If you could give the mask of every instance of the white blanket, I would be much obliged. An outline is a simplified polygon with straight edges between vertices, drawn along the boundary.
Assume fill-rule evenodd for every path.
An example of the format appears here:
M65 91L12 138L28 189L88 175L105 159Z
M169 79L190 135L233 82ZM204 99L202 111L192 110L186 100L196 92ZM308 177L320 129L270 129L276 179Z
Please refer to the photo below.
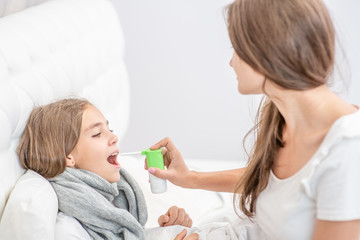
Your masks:
M199 234L199 239L202 240L260 240L265 240L266 238L259 228L257 224L253 222L246 218L242 219L239 218L234 221L229 223L223 222L210 223L202 226L190 228L186 228L188 231L188 235L195 232ZM146 229L146 240L173 240L177 234L181 232L185 227L179 226L171 226L169 227L162 227L152 228Z

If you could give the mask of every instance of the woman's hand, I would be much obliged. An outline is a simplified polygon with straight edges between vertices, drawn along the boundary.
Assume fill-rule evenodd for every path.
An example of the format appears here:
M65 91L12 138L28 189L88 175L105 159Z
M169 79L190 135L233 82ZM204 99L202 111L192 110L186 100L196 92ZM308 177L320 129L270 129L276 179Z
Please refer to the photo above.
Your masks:
M164 164L168 170L157 169L152 167L148 169L146 161L145 159L145 168L152 174L160 178L168 180L174 184L186 188L191 188L191 183L194 181L190 178L192 177L192 172L188 168L185 163L179 151L170 139L171 138L165 138L154 145L149 149L153 150L163 148L162 153L164 157Z
M145 159L145 167L149 172L157 177L168 180L174 184L184 188L199 189L203 189L212 191L227 192L233 192L240 178L245 173L246 167L242 168L211 172L204 172L190 171L186 165L181 155L181 154L169 138L165 138L150 148L152 150L163 148L162 153L164 157L164 163L167 169L168 170L164 170L152 167L148 168Z
M199 235L196 233L194 233L190 235L184 239L185 235L186 237L187 231L185 228L181 233L178 234L174 240L197 240L199 239Z
M184 209L176 207L177 206L173 206L169 208L169 209L165 214L160 216L158 219L159 226L162 227L175 225L179 225L183 226L188 227L190 228L192 225L192 220L189 216L185 211Z

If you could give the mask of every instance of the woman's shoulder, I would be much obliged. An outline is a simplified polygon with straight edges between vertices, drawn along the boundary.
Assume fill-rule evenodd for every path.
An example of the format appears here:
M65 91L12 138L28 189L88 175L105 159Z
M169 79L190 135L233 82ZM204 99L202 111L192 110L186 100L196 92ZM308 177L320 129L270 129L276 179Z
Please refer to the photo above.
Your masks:
M360 146L353 148L355 143L355 147L359 142L360 138L360 109L355 112L341 117L333 124L319 148L320 155L327 156L332 149L344 148L349 149L350 153L356 151L360 149ZM351 146L347 145L351 142ZM342 143L346 142L346 144Z
M355 112L347 115L345 115L341 117L334 123L329 132L328 135L332 137L360 137L360 109Z
M352 114L346 115L338 119L332 126L320 147L318 153L317 152L318 164L321 166L328 166L338 165L336 166L359 163L360 161L360 109Z
M335 183L342 187L349 184L347 181L351 179L352 183L356 178L360 183L360 173L359 175L360 167L360 111L358 110L357 112L344 116L336 121L328 133L318 150L312 158L307 172L303 178L302 182L309 195L313 195L317 190L319 186L322 186L322 183ZM347 175L347 179L343 177Z

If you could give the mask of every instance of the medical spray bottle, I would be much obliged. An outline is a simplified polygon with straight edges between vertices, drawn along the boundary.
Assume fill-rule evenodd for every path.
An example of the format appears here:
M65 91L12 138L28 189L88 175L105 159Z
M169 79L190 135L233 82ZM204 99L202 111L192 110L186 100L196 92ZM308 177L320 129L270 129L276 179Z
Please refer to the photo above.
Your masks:
M152 150L148 149L147 149L140 152L126 153L121 154L121 156L135 156L144 155L146 156L147 164L148 168L153 167L165 170L163 157L161 149ZM149 177L151 192L155 194L167 192L167 183L165 179L162 179L155 176L149 173Z

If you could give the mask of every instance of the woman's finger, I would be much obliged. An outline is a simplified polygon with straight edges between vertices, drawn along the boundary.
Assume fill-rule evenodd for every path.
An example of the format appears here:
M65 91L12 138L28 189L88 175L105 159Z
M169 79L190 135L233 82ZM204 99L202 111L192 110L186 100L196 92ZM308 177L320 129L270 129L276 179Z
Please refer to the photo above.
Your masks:
M149 148L152 150L158 149L164 147L170 151L175 151L176 149L175 145L173 143L169 137L167 137L163 139L159 141L159 142Z
M181 232L176 236L174 240L183 240L187 233L187 230L185 229L183 229L182 232Z
M147 170L148 170L147 161L147 159L145 157L144 164L144 169Z

